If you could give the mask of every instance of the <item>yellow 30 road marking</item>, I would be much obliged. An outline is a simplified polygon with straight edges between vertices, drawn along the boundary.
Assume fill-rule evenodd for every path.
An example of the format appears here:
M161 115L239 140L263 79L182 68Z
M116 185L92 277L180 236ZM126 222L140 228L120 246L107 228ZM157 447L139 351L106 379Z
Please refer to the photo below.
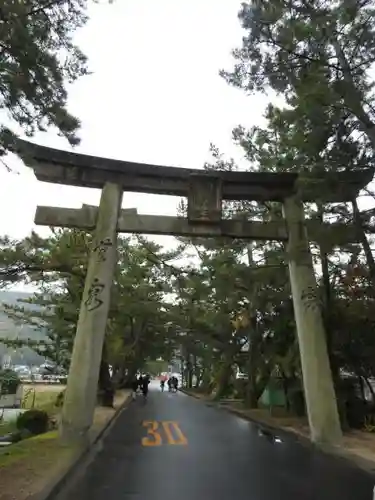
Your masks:
M164 421L160 422L156 421L143 421L142 425L147 428L148 436L142 438L142 446L159 446L163 444L163 437L166 442L165 444L174 445L187 445L187 440L176 421ZM159 432L159 424L161 424L161 428Z
M158 431L157 433L158 426L158 422L156 421L145 421L141 424L147 428L148 433L149 437L143 437L142 440L142 445L145 446L159 446L162 444L162 440L161 436Z
M167 437L168 443L168 444L173 445L187 445L187 440L183 433L182 432L177 422L173 421L163 421L162 424L165 433ZM177 438L176 440L173 435L173 430L175 435Z

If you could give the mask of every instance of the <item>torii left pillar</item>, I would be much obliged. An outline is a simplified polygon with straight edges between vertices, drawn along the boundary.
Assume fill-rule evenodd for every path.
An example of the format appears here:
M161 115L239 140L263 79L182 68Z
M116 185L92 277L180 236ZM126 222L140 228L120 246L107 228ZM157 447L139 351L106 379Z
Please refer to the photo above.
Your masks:
M106 183L102 190L101 198L98 212L93 244L89 258L87 273L76 332L62 414L60 429L60 436L65 441L83 444L88 440L88 432L93 422L93 418L97 396L97 389L101 359L110 303L111 288L117 259L117 224L122 201L122 187L113 183Z

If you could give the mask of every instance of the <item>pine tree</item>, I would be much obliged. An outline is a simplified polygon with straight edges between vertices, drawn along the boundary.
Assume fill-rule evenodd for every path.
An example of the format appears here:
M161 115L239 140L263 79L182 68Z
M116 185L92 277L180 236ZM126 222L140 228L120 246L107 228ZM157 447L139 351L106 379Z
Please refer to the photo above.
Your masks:
M13 145L15 138L12 122L21 127L28 136L32 136L37 130L44 131L50 126L56 127L59 133L68 139L70 144L75 145L80 142L77 134L80 124L79 119L70 114L67 108L67 85L88 73L87 58L74 43L72 38L75 31L85 25L88 18L86 12L87 0L2 0L0 8L0 107L11 120L9 127L3 122L0 126L0 154L4 155Z

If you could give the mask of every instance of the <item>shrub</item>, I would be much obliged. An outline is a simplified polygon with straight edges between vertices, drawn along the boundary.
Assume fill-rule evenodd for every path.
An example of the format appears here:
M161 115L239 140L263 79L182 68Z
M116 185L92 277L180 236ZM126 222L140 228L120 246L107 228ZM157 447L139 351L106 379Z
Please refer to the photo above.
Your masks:
M56 398L55 405L55 407L59 408L63 406L65 391L65 389L59 393Z
M21 382L20 378L16 372L10 369L0 370L0 378L1 394L5 395L10 394L15 394Z
M19 415L17 419L17 428L20 430L26 430L35 435L44 433L48 431L49 423L49 419L48 414L44 411L36 409L31 409Z

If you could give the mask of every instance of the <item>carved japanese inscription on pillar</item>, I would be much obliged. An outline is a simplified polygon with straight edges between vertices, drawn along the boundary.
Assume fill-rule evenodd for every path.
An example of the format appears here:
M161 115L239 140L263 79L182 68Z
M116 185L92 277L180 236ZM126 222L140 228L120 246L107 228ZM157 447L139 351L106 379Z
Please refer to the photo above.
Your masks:
M192 175L189 180L188 205L188 220L192 223L203 223L216 224L221 221L222 207L222 190L221 179L214 176L201 175Z
M106 254L108 249L113 246L113 243L110 238L105 238L104 240L100 240L96 246L94 246L93 250L97 255L97 257L99 262L105 262L106 260Z
M301 293L301 299L305 305L306 309L319 310L319 309L321 305L321 298L318 291L317 287L309 286Z
M95 278L89 289L87 298L85 301L85 306L89 312L93 311L99 308L103 304L103 300L101 299L101 295L105 287L105 285L99 282L98 278Z

